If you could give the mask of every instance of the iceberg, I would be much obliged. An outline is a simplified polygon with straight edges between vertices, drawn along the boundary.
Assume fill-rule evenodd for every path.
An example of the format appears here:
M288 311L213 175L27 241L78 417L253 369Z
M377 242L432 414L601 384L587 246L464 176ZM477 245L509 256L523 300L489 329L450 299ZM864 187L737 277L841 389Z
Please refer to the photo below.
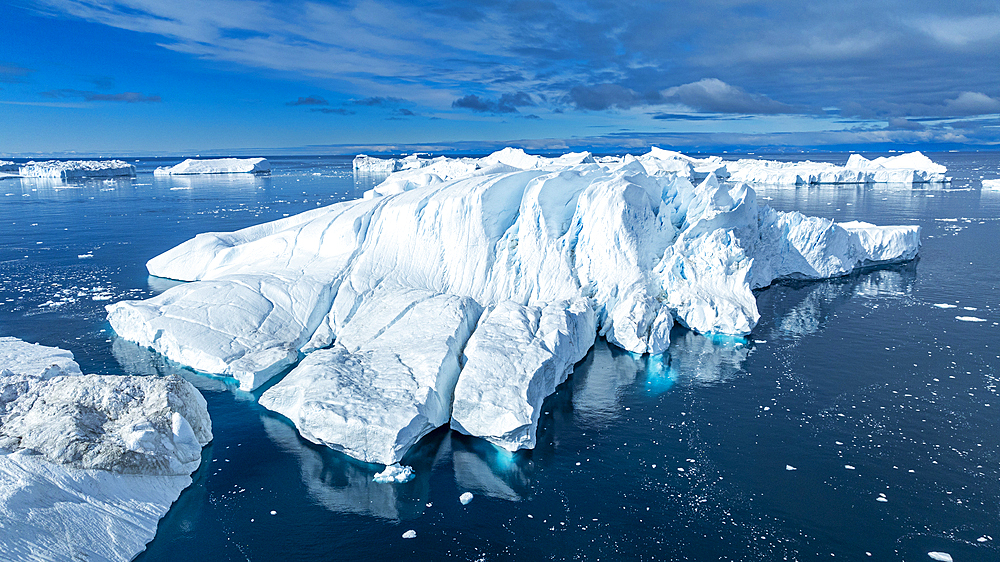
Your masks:
M758 202L754 189L742 182L720 182L716 174L731 173L729 161L690 158L657 149L644 156L596 159L584 152L551 159L508 148L481 159L411 158L361 199L340 203L231 233L204 233L146 262L151 275L187 282L146 301L125 301L108 305L109 321L118 335L201 371L233 376L249 391L294 365L284 378L261 395L261 404L291 419L306 439L333 447L367 462L396 463L413 443L435 427L448 424L512 450L533 445L538 406L593 344L595 335L636 354L663 354L675 322L701 334L746 335L760 319L753 291L781 278L814 279L845 275L856 268L913 259L920 246L920 227L844 223L776 210Z
M200 466L202 447L213 438L205 400L191 384L175 376L166 377L83 375L68 351L26 343L11 337L0 339L0 543L9 559L57 561L132 559L154 537L159 520L191 481L191 474Z
M17 172L19 176L30 178L50 178L66 180L93 178L135 177L135 166L120 160L92 161L52 161L38 162L30 161L23 165L19 166Z
M981 183L982 185L982 189L991 190L1000 190L1000 179L988 180L983 179Z
M268 160L261 157L256 158L187 159L182 162L170 167L157 167L154 171L155 176L213 174L245 173L260 174L270 174L271 168Z
M950 180L945 175L947 167L935 163L919 151L891 157L879 157L871 161L858 154L852 154L844 166L820 162L788 162L746 159L726 163L731 181L738 182L780 185L903 183L942 183Z

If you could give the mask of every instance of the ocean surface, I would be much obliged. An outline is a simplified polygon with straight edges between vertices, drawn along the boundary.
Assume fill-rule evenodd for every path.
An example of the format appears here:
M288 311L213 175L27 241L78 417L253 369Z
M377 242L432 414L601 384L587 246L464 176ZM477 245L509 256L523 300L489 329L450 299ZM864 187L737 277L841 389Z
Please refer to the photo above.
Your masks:
M354 177L350 157L274 157L271 176L152 177L152 169L180 159L141 159L134 179L66 183L50 180L0 180L0 334L71 350L86 373L162 375L175 372L193 382L207 398L215 434L192 485L173 506L139 561L509 560L863 560L922 561L932 552L948 552L956 562L1000 559L1000 191L981 190L980 179L1000 178L1000 153L930 153L932 159L949 167L951 185L757 187L758 197L775 208L836 219L922 226L922 246L917 260L827 281L779 283L756 293L762 320L747 338L707 337L676 329L667 355L638 357L600 341L545 406L536 450L509 454L477 439L441 429L426 437L405 460L417 475L407 484L377 484L371 478L379 469L301 439L290 423L256 404L257 395L239 391L230 380L200 376L115 336L104 318L106 303L149 297L169 288L171 282L147 277L146 260L204 231L230 231L359 196L374 180ZM847 153L807 156L843 164ZM458 501L466 490L476 497L466 506Z

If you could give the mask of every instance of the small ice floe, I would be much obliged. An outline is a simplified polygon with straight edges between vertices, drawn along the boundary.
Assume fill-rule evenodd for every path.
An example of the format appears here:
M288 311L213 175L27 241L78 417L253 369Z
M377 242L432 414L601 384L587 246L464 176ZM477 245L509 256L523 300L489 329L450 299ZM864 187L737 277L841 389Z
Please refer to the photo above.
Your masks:
M975 311L979 310L975 307L972 307L967 306L963 307L963 310L970 311Z
M89 252L85 254L81 254L77 255L78 259L85 259L92 258L94 257L92 252Z
M978 538L977 537L976 541L982 543L986 542L989 540L986 536L982 536Z
M960 321L971 322L986 322L988 320L973 316L956 316L956 319Z
M883 502L888 502L888 500L885 494L880 492L879 497L876 498L876 501Z
M467 505L473 500L474 496L471 492L464 492L459 499L463 505Z
M277 512L275 510L271 510L269 514L273 516L277 514Z
M417 537L416 531L411 529L403 533L402 538L407 539L413 539Z
M950 554L945 552L932 551L928 552L928 556L932 559L941 562L953 562L953 558Z
M933 306L940 308L945 309L957 308L957 305L950 304L946 303L935 303Z
M797 470L797 468L793 466L789 465L786 464L785 470L788 471L793 471Z
M374 475L373 481L381 483L404 483L413 479L414 475L413 469L409 466L402 466L399 463L388 465L383 471Z
M851 465L845 464L844 467L845 469L850 470L855 470L855 467Z

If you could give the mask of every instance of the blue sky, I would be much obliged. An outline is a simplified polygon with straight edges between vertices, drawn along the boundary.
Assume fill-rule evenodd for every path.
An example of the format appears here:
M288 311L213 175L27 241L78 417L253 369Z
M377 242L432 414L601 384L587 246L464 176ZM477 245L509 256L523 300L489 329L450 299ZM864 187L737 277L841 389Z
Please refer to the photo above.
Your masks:
M1000 5L995 1L843 1L835 2L705 0L664 2L600 1L480 1L394 2L385 1L157 0L0 0L0 154L11 156L76 153L93 155L311 152L487 150L510 143L536 150L587 148L613 150L655 144L702 151L732 149L1000 147Z

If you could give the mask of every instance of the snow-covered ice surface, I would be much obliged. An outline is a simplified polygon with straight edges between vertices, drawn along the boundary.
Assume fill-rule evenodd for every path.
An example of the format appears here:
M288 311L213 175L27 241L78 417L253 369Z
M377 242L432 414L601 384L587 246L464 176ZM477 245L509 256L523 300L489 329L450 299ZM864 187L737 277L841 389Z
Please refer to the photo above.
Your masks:
M547 159L508 148L481 159L411 159L361 200L344 202L235 232L202 234L148 261L147 268L155 276L188 281L151 300L118 302L107 307L116 333L197 370L236 377L245 390L253 390L309 352L310 356L260 398L261 404L291 418L307 439L334 447L367 462L394 463L424 434L449 421L464 346L476 329L466 353L470 376L455 427L511 448L530 447L540 404L591 346L596 333L630 352L658 354L666 350L674 321L700 333L748 334L759 318L752 291L783 278L824 278L846 274L859 267L912 259L919 248L919 226L880 227L856 221L841 224L761 206L752 187L720 183L713 172L693 184L694 167L719 166L719 161L695 161L664 150L601 164L586 152ZM477 408L469 406L492 385L511 385ZM492 307L480 334L475 326L482 308ZM396 390L373 394L371 387ZM518 360L502 358L513 351Z
M135 168L132 164L119 160L87 161L68 161L50 160L52 161L36 162L32 161L19 166L17 170L17 175L28 178L49 178L65 180L92 178L133 177L137 174Z
M215 174L247 173L258 174L269 174L271 170L269 161L261 157L256 158L231 158L209 159L187 159L175 165L167 167L159 167L154 170L154 175L159 176L182 175Z
M0 337L0 539L6 559L58 561L99 560L128 561L154 537L158 523L184 488L191 484L191 474L200 466L202 447L213 438L205 400L191 384L177 377L83 375L68 351Z
M994 190L1000 190L1000 179L994 179L992 180L982 180L981 184L983 189Z

